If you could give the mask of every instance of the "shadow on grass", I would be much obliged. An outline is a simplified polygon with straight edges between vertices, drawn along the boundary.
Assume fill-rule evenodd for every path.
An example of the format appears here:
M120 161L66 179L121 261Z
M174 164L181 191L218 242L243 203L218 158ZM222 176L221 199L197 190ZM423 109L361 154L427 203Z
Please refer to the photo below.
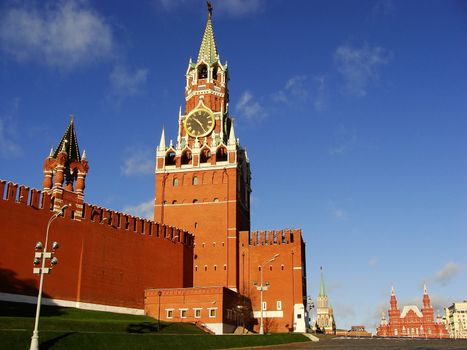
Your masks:
M126 330L129 333L141 334L157 332L159 331L158 327L158 323L150 322L141 322L139 323L133 323L129 324ZM167 325L161 324L160 327L161 332L163 329L167 327Z
M137 323L131 323L127 326L126 331L127 333L138 334L158 333L165 334L205 335L208 334L201 330L194 325L190 323L170 323L160 322L160 329L158 329L158 322L139 322Z
M41 343L39 347L41 349L39 350L49 349L53 347L56 343L62 339L67 337L76 333L77 332L69 332L53 338Z

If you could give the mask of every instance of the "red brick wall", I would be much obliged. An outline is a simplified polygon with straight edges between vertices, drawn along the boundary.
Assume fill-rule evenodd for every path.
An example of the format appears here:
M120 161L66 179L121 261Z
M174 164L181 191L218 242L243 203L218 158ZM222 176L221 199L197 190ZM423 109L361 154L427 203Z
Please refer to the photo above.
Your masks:
M145 291L145 311L147 315L158 318L160 309L160 319L165 321L178 322L189 322L207 324L219 324L230 325L230 332L237 326L248 326L251 322L250 316L251 312L251 304L248 299L233 291L224 287L195 287L184 289L149 289ZM173 317L168 319L167 315L167 310L173 310ZM209 309L215 309L215 317L210 316ZM200 317L196 317L195 313L195 309L199 309ZM185 317L182 317L181 310L186 310Z
M269 289L263 293L263 299L267 304L267 311L277 311L277 300L282 302L283 318L272 318L266 321L269 331L282 332L293 330L294 310L294 304L303 303L306 296L306 272L305 268L304 243L301 237L301 230L285 230L281 231L240 232L240 261L239 265L240 275L240 292L250 298L254 311L260 311L260 293L254 285L254 281L260 284L260 273L259 266L264 264L263 276L263 283L270 282ZM272 263L263 264L276 254L280 254Z
M79 221L71 218L73 214L71 210L66 209L64 218L59 218L52 223L49 233L49 242L58 241L60 246L56 253L59 263L45 279L44 292L48 297L60 299L127 307L144 308L144 289L149 288L176 287L192 287L192 236L186 232L163 226L152 222L93 206L85 205L83 217ZM22 187L17 192L17 185L9 184L6 191L5 181L0 181L0 242L3 251L0 257L0 292L36 295L39 277L32 274L35 242L40 241L45 242L45 233L48 220L54 214L49 210L51 198L39 192ZM177 236L174 243L170 238ZM23 194L21 199L19 193Z
M227 286L231 288L238 288L238 230L249 229L249 213L237 200L237 168L230 169L204 170L196 170L179 173L160 174L156 176L156 197L155 220L188 230L194 234L196 243L194 251L194 286ZM193 179L195 175L198 179L198 185L193 185ZM178 185L174 186L174 178L178 179ZM193 203L195 199L198 203Z

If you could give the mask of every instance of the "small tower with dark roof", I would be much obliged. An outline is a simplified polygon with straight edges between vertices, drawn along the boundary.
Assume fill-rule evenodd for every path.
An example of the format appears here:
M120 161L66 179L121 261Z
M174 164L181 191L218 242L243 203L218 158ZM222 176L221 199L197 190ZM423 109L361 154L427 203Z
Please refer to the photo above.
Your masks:
M72 114L68 127L55 150L51 149L49 156L45 159L44 166L44 178L43 187L44 191L52 195L54 199L54 209L57 209L66 204L70 205L74 211L76 218L81 217L84 199L85 179L89 168L85 153L80 154L78 143L74 126L74 119Z

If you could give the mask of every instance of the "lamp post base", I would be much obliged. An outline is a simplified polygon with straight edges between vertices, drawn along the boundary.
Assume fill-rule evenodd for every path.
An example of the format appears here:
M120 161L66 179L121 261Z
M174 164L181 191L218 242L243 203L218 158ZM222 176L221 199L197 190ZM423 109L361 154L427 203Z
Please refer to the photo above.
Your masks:
M39 338L38 331L34 331L32 336L31 339L30 350L39 350Z

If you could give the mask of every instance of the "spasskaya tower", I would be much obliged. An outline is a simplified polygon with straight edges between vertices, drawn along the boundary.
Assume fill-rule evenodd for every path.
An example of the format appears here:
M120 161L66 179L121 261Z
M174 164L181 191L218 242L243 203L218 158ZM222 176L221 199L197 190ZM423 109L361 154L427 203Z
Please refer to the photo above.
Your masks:
M155 174L156 186L154 221L188 230L195 235L194 265L194 286L224 286L234 290L239 289L239 231L250 231L250 169L248 157L245 149L241 147L234 130L234 122L229 112L229 94L228 90L229 74L227 63L222 64L217 49L212 26L212 8L209 8L207 22L196 62L190 59L186 73L185 98L185 108L178 113L178 131L176 142L166 142L164 129L157 149Z

